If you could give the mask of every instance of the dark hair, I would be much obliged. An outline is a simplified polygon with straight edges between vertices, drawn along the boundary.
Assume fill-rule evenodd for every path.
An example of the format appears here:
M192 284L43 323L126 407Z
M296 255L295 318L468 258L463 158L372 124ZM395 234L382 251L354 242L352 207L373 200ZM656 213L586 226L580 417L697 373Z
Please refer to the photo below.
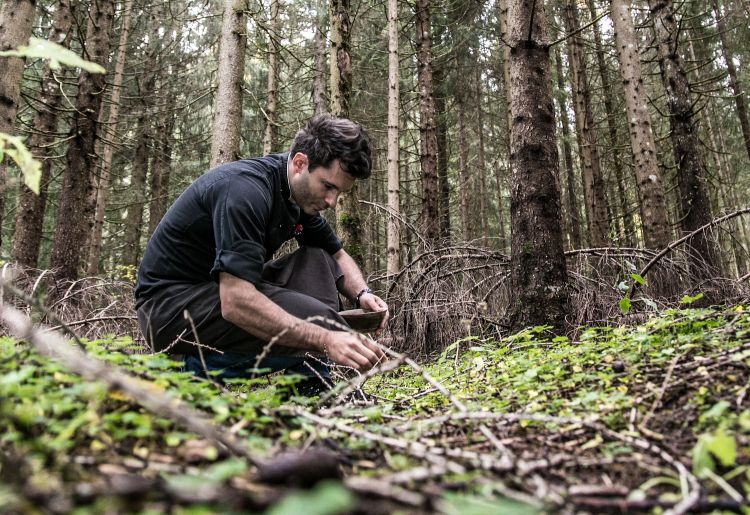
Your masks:
M337 118L328 114L321 114L313 117L296 135L291 148L292 156L298 152L306 154L309 160L309 171L319 166L329 166L334 160L338 159L343 170L357 179L366 179L371 175L372 163L370 140L361 125L345 118Z

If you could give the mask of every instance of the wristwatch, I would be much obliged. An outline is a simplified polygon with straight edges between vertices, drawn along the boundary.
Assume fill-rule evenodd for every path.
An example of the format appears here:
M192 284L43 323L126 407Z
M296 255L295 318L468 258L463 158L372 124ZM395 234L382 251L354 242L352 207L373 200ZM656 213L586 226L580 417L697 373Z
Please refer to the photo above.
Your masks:
M369 294L375 293L369 287L365 287L357 294L355 299L356 307L359 308L360 306L360 297L367 293L371 293Z

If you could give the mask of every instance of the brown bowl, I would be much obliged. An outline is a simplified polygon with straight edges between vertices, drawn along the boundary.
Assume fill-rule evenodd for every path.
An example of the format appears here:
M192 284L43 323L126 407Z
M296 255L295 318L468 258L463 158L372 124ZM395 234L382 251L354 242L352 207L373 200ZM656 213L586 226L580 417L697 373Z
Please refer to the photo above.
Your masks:
M366 311L362 309L350 309L352 310L341 311L340 314L352 329L361 332L372 332L377 329L385 316L386 311Z

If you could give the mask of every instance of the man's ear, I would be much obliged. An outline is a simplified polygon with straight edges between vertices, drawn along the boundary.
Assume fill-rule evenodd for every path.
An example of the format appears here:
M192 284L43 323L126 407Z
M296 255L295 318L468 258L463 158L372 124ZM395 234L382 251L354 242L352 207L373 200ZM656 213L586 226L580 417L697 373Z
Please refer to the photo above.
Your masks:
M301 152L297 152L292 158L293 170L294 173L300 173L309 166L309 160L307 155Z

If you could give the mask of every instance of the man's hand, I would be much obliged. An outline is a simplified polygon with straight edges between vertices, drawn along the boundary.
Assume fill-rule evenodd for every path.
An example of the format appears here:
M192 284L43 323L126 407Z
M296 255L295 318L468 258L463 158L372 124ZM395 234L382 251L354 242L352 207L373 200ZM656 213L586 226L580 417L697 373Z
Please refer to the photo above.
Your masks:
M385 355L382 350L363 336L353 333L338 331L331 331L325 350L331 360L338 364L354 368L360 371L367 371L381 362L385 360Z
M355 262L344 249L341 249L333 255L339 265L343 274L343 282L338 285L339 291L349 299L354 300L355 296L364 289L367 285L361 271ZM358 298L360 308L366 311L386 311L386 314L375 333L377 335L385 328L389 319L388 306L382 299L371 293L364 293Z
M386 313L378 328L375 332L376 336L385 328L390 317L388 310L389 309L387 303L379 297L371 293L363 293L359 299L359 304L360 308L366 311L386 311Z

